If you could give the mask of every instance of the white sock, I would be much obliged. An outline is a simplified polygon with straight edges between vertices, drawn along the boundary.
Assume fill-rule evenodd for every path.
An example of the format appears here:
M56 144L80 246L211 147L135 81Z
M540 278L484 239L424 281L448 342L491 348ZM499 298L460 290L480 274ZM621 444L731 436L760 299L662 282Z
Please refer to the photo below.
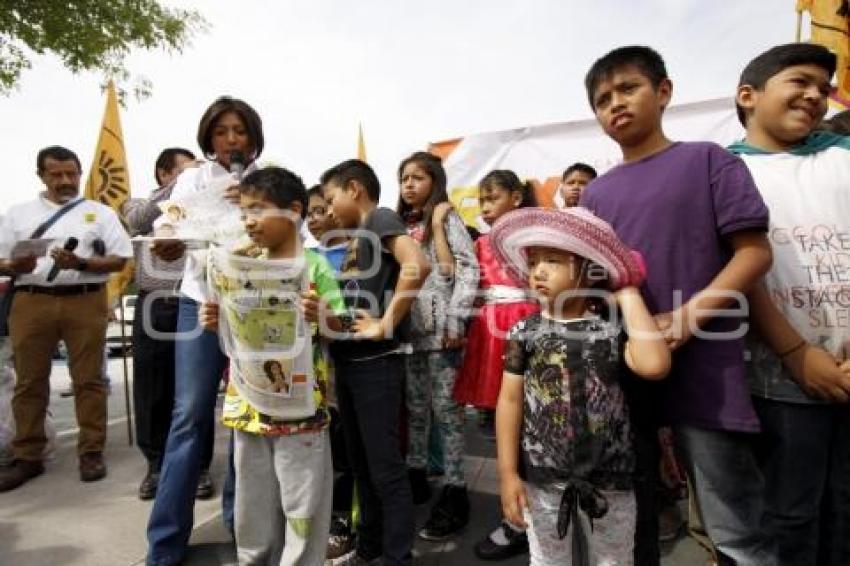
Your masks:
M524 532L524 529L520 528L505 520L493 531L490 533L489 537L493 542L495 544L501 546L505 546L509 545L511 541L506 538L503 527L506 526L515 532L520 533Z

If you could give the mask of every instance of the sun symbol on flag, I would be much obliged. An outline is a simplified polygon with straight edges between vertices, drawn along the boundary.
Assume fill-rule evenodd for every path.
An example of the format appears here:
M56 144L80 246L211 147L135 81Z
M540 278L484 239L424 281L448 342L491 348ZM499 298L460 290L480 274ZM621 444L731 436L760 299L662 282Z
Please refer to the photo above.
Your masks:
M127 186L126 169L121 163L112 157L105 151L101 151L98 163L98 173L100 174L101 180L95 192L99 201L107 205L125 198L130 194Z

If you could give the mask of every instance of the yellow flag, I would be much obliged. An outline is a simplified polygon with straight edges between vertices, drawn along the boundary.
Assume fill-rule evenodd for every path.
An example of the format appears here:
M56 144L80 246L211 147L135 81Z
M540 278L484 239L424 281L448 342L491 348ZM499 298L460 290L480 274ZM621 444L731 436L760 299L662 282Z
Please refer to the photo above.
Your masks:
M84 195L86 198L98 201L114 209L123 222L122 207L130 196L129 177L118 108L118 103L114 83L110 80L107 87L107 102L92 165L90 169ZM123 270L111 275L108 285L108 297L111 304L119 297L132 278L133 270L132 261L128 261Z
M365 142L363 134L362 124L359 124L358 127L357 155L357 159L366 162L367 160Z
M809 12L811 23L811 43L819 44L827 48L837 56L837 68L836 72L837 86L837 96L845 101L850 99L850 4L845 0L797 0L796 8L797 12Z

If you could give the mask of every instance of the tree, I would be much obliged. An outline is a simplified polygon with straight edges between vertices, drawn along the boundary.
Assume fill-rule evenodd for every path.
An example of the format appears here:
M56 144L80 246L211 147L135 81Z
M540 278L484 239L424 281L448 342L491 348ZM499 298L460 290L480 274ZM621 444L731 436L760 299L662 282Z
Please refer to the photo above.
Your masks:
M165 8L157 0L0 0L0 94L8 95L15 86L24 70L31 68L30 54L51 53L59 57L65 66L74 73L85 71L101 71L108 76L125 80L130 76L123 62L132 48L150 49L161 48L173 52L181 52L195 33L206 29L207 23L197 11Z

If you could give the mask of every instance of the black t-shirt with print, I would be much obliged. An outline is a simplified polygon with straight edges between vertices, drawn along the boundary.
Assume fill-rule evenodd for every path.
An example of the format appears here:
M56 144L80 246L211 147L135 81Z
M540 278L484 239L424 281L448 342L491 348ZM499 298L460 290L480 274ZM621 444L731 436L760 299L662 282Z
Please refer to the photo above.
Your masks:
M598 318L583 318L564 321L551 320L538 313L530 316L516 324L507 335L504 363L505 371L523 376L523 418L521 439L522 457L526 480L535 483L547 483L555 480L584 479L603 489L609 488L625 489L630 487L630 476L634 466L631 432L626 401L620 382L624 369L623 358L624 336L621 327Z
M388 208L377 208L372 211L351 240L340 270L340 286L346 305L349 309L365 309L377 318L383 316L393 295L399 275L400 267L394 256L382 245L385 238L407 234L406 226L398 214ZM331 344L331 352L335 359L342 361L375 356L397 349L404 336L407 321L403 321L395 330L391 339L378 341L338 340Z

